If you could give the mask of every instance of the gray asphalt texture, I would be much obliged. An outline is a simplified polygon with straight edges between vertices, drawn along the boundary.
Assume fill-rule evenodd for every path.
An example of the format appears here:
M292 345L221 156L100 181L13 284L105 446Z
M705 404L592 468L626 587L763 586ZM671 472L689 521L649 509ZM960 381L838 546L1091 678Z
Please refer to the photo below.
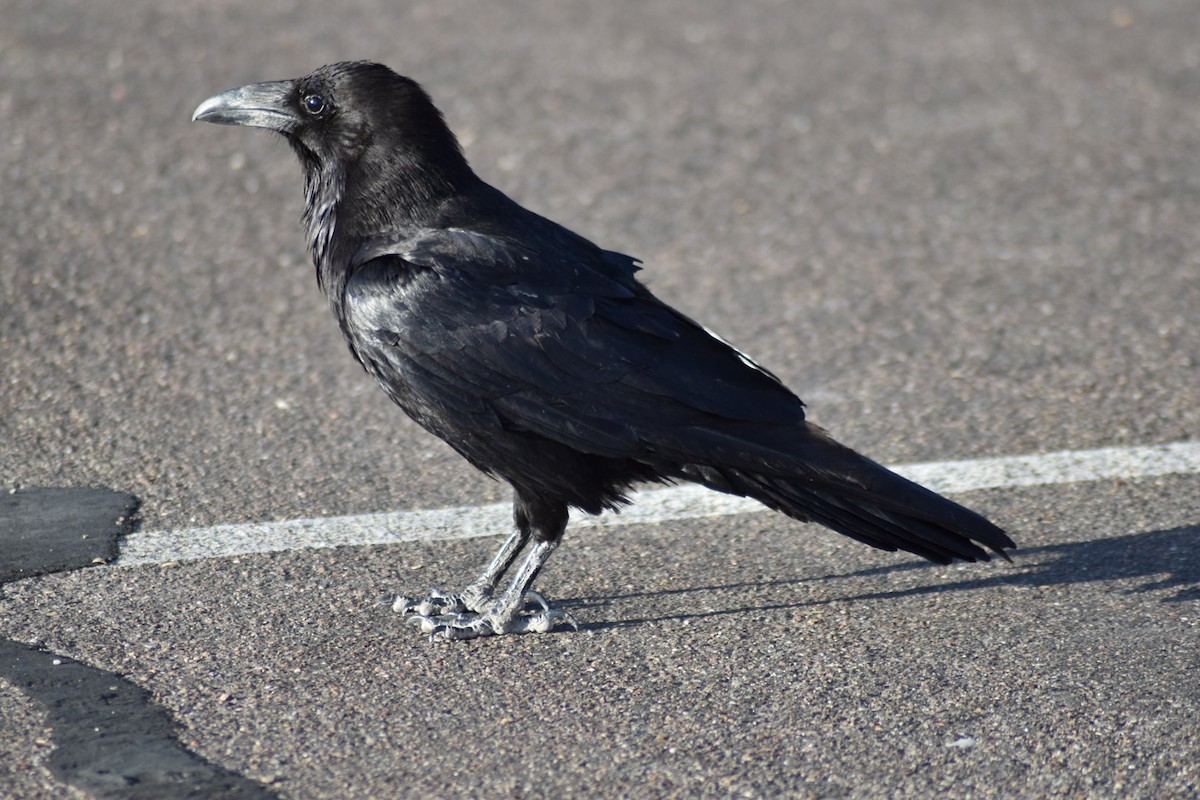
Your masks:
M4 0L0 49L0 473L10 489L105 486L140 497L145 530L487 502L509 496L403 417L350 359L315 285L299 229L301 175L288 148L263 133L190 124L192 108L218 90L350 58L379 59L427 86L483 176L524 203L602 244L643 258L649 285L780 375L839 439L888 463L1192 440L1200 433L1200 19L1191 0L1115 5L1090 2L596 3L122 3ZM0 635L123 677L173 716L183 747L284 797L1190 797L1200 792L1200 477L982 491L957 498L1005 525L1021 545L1014 565L929 566L769 514L569 534L539 584L580 619L581 632L433 647L374 601L383 594L466 581L498 543L494 539L278 554L149 567L88 569L7 583L0 598ZM72 797L50 768L60 729L24 691L0 679L0 797Z

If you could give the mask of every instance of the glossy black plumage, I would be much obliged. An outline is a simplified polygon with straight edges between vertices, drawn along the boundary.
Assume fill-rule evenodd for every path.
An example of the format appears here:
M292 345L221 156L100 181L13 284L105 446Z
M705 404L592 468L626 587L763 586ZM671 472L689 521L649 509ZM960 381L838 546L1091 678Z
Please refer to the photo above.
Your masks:
M521 207L474 175L429 97L413 82L375 64L351 63L327 66L300 80L255 85L219 95L197 109L196 119L272 128L284 134L299 155L306 173L306 227L319 279L352 353L398 405L481 470L512 483L534 540L557 540L568 504L592 513L621 505L635 482L687 480L758 500L797 519L816 521L875 547L906 550L936 561L985 559L1014 545L1003 531L982 517L881 467L837 443L805 420L803 403L774 376L651 294L636 278L637 264Z

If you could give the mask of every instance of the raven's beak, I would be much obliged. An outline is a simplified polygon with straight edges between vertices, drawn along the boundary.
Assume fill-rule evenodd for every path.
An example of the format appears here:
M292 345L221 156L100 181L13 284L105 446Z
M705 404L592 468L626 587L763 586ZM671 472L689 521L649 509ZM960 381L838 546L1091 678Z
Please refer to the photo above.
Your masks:
M293 80L253 84L225 91L206 100L198 106L193 115L193 121L202 121L220 124L248 126L265 128L283 133L289 132L297 126L299 119L290 102L295 86Z

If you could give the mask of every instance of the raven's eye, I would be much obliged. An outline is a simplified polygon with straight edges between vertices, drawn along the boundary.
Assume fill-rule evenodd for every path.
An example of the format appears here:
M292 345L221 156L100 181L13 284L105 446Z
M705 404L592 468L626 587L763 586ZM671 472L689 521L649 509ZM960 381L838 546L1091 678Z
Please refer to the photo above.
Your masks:
M320 95L314 94L309 94L304 97L302 102L304 107L307 112L313 115L319 115L326 109L326 102Z

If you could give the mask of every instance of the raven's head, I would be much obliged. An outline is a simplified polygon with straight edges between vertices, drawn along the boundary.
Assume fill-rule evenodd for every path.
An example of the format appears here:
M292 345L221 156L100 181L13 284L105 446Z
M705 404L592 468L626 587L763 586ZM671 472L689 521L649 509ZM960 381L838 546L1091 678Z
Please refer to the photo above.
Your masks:
M326 66L298 79L253 84L228 90L204 101L195 111L192 120L265 128L282 134L298 154L306 172L306 219L316 257L326 252L335 231L350 237L361 237L433 214L440 204L477 181L437 108L418 83L374 62L347 62Z

